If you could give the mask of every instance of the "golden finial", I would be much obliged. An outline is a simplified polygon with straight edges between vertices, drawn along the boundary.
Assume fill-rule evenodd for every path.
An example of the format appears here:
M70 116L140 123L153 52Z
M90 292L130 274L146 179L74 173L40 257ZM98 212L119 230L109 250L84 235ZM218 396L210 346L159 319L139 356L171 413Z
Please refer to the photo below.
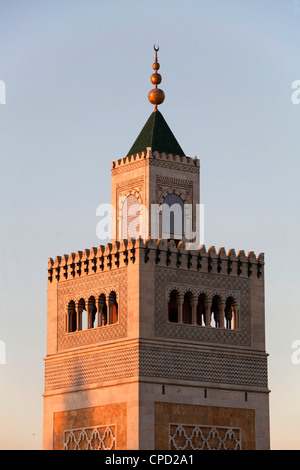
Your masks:
M153 68L156 72L151 75L151 81L154 86L155 84L155 88L150 91L148 95L148 98L151 103L155 105L154 111L155 110L157 109L157 105L158 105L164 102L165 96L164 92L156 86L161 83L162 79L161 75L157 72L159 70L160 66L160 65L157 60L157 52L159 51L159 47L154 45L155 57L155 61L153 64Z

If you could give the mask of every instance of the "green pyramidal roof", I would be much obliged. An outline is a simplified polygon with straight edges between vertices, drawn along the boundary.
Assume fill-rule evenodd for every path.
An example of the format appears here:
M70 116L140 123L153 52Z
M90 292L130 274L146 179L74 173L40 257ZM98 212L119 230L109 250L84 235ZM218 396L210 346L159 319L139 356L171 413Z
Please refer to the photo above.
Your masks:
M162 115L158 110L154 110L150 116L127 155L128 156L141 152L146 150L147 147L151 147L153 152L156 151L174 154L175 155L185 156L183 151Z

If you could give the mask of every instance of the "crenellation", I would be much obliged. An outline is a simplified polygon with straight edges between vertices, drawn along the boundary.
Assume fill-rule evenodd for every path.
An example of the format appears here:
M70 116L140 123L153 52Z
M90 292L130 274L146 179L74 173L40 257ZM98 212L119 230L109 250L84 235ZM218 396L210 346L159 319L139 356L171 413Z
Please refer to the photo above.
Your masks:
M75 255L74 263L75 265L75 278L80 277L83 271L82 268L82 262L81 260L83 252L81 251L77 251Z
M75 258L76 254L77 253L71 252L68 256L68 258L67 262L68 266L72 266L74 263Z
M228 256L232 261L237 259L237 257L235 249L231 248L232 249L229 249L227 254Z
M161 160L172 160L176 163L177 162L183 164L200 167L200 160L196 157L192 158L192 157L185 156L172 154L167 154L164 152L160 152L157 151L153 152L152 157Z
M83 274L86 274L86 276L89 272L89 260L90 250L88 249L84 249L81 260L83 272Z
M263 277L264 275L264 253L260 253L257 259L257 274L258 278Z
M257 258L257 261L263 265L264 263L264 253L260 253Z
M247 258L251 263L255 263L257 260L257 259L254 252L252 251L250 251L247 256Z
M93 247L90 250L89 258L90 268L93 273L95 273L97 268L97 248Z
M113 169L135 162L139 160L145 159L147 156L149 159L149 152L146 152L144 151L142 152L118 159L119 160L114 159L112 162L111 167Z
M230 274L231 271L228 269L230 265L230 261L231 261L228 257L226 253L226 251L224 247L220 247L218 251L217 272L221 274L226 271L227 271L227 274Z
M147 161L155 160L157 161L173 163L193 167L200 168L200 160L196 157L192 158L187 156L177 155L169 153L154 151L153 153L151 148L147 148L147 150L140 152L136 154L126 156L119 159L114 159L111 164L111 170L117 170L122 168L125 166L138 163L136 162Z
M241 261L246 261L247 259L246 254L245 256L245 251L243 250L239 250L238 253L238 255L237 255L240 260L241 258Z
M231 275L232 271L232 267L233 261L233 258L232 260L233 257L236 262L236 257L234 252L234 258L233 255L229 250L227 260L227 274L230 275Z
M54 262L52 258L48 258L48 264L47 268L48 274L48 282L52 283L53 279L53 266Z
M61 256L56 256L55 259L53 266L54 271L55 275L55 278L58 282L60 279L60 268Z
M218 256L222 259L226 259L227 256L226 251L224 247L220 247L222 248L219 248L218 252Z
M68 275L68 267L67 263L68 259L68 255L64 254L62 257L61 261L62 273L63 278L66 279Z
M68 255L56 256L54 261L49 257L48 262L48 282L52 283L54 279L58 282L95 274L99 272L114 270L126 266L130 263L134 264L137 258L138 251L142 251L141 258L144 263L153 263L158 266L164 266L176 268L234 277L264 279L264 254L260 253L257 257L252 250L246 257L244 250L240 250L237 256L234 249L229 249L227 253L223 246L217 250L215 246L210 246L207 250L205 245L201 245L195 250L193 244L181 241L176 245L175 240L156 239L148 238L144 240L140 236L137 240L132 239L116 241L74 253Z
M213 258L216 258L217 256L217 252L215 246L210 246L208 250L208 254Z

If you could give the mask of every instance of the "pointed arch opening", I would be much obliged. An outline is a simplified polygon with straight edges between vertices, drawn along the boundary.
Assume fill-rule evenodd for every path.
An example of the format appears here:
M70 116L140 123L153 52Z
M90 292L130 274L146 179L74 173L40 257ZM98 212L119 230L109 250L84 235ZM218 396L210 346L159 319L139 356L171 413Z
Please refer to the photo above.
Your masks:
M106 298L105 294L102 293L99 297L98 304L98 326L106 326L107 324L108 319L107 312L107 307Z
M96 325L96 317L97 311L95 297L93 296L91 296L88 301L88 328L94 328Z
M172 290L169 297L168 306L168 321L174 323L178 323L178 304L177 302L178 294L177 290Z
M77 316L76 312L75 303L72 299L68 304L67 315L67 326L66 328L67 332L75 332L77 329Z
M206 318L206 314L205 303L206 298L205 294L200 294L198 298L197 310L196 315L196 321L197 325L201 326L205 325Z
M236 303L233 297L228 297L226 301L225 312L225 328L228 329L236 329L236 316L235 309L234 307Z
M192 293L190 292L186 292L184 296L184 298L182 310L182 319L184 324L192 324Z
M184 203L180 196L174 193L167 195L164 200L162 206L162 239L172 239L180 241L184 235Z
M130 238L135 239L140 235L141 226L140 225L140 205L138 200L136 196L131 193L125 200L122 207L121 218L121 239L128 239Z
M221 314L220 311L221 299L219 295L215 295L212 300L211 311L211 326L213 326L217 328L220 328L222 324Z
M109 295L109 323L112 324L118 323L118 306L116 293L115 291L111 291Z

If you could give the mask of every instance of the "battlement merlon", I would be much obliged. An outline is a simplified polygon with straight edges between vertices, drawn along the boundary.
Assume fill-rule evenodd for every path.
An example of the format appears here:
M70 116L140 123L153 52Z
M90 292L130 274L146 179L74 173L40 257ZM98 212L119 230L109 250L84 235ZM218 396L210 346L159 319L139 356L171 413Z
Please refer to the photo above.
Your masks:
M146 151L145 151L112 161L111 166L112 173L117 173L119 169L122 172L123 167L137 162L143 162L148 161L149 164L153 163L154 164L163 166L169 162L176 163L185 167L186 171L190 171L194 173L199 173L200 169L200 160L196 157L192 158L192 157L169 154L162 152L154 151L153 153L151 147L148 147Z
M138 238L118 241L101 245L66 255L57 256L48 260L48 283L65 281L69 279L80 278L102 272L106 272L125 267L130 263L134 264L138 258L143 264L152 263L157 266L174 268L184 270L235 277L256 279L262 282L264 281L264 253L260 253L257 257L252 250L246 255L244 250L240 250L237 255L235 249L229 249L227 253L223 246L217 251L215 247L211 246L207 249L205 245L196 246L181 241L177 246L173 240L161 239L157 240L149 238L145 240Z

